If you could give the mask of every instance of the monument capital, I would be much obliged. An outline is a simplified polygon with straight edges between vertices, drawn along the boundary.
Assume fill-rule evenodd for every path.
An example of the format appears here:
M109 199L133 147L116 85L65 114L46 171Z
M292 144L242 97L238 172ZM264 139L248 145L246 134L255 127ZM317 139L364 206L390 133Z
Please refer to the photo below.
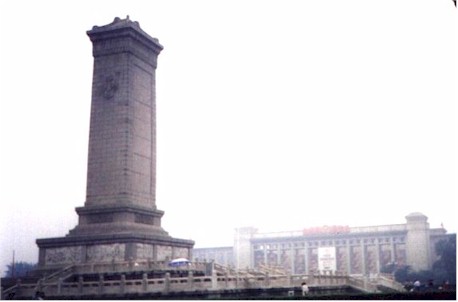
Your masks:
M96 57L119 53L129 52L141 58L147 62L154 63L154 67L156 67L156 56L163 50L163 46L159 42L157 38L152 37L142 30L138 22L130 20L128 16L125 20L116 17L112 23L102 26L95 26L90 30L86 32L93 44L93 56Z

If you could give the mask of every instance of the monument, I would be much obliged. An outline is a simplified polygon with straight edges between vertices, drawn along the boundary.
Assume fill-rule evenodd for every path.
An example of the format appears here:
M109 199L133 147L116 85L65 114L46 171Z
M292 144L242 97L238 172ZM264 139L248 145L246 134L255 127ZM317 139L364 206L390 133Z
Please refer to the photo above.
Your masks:
M131 21L128 16L126 19L115 18L113 22L104 26L95 26L87 33L93 45L93 74L86 199L84 206L75 208L79 218L78 225L64 237L40 239L36 241L39 248L39 268L58 268L73 264L146 259L157 261L181 257L190 258L194 241L172 238L161 226L161 219L164 212L157 209L155 197L156 173L156 138L155 73L157 65L157 58L163 47L156 38L150 36L141 29L138 22Z

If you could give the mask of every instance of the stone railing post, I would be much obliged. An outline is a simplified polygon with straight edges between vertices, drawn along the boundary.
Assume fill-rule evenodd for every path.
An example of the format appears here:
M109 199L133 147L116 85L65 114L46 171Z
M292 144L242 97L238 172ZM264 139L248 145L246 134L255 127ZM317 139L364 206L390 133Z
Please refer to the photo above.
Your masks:
M78 279L78 290L79 294L83 294L83 276L79 276Z
M238 288L239 286L239 276L238 271L236 271L235 280L235 287Z
M229 273L226 271L225 270L224 279L225 277L225 281L224 285L225 284L224 288L227 289L229 285L229 279L228 281L229 277Z
M211 280L212 284L212 289L215 290L218 288L217 273L214 269L212 272L212 276Z
M126 277L125 274L122 274L121 277L120 286L120 290L121 294L124 294L125 292L126 281Z
M57 283L57 294L60 294L58 295L62 294L62 285L63 281L62 277L59 277Z
M266 272L265 274L264 285L265 287L269 287L270 285L270 276L269 272Z
M165 286L164 293L167 294L170 292L170 274L168 271L165 275L165 282L164 280Z
M194 286L194 276L192 271L189 271L188 278L187 283L188 281L188 288L191 292L193 290Z
M99 274L98 292L100 294L104 293L103 292L104 282L104 276L103 274Z
M147 273L143 273L142 276L142 289L145 293L147 291L148 287L148 278Z

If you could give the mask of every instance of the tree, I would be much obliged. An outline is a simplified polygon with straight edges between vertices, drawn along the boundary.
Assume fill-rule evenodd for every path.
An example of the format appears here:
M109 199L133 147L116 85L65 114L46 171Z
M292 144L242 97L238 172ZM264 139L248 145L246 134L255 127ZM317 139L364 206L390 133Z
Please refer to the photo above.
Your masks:
M437 285L441 284L447 280L450 284L456 284L456 235L453 234L448 237L448 239L437 242L435 246L436 254L439 255L439 260L433 263L432 270L415 271L409 266L396 267L394 271L395 280L402 283L411 282L418 280L423 284L432 281ZM392 270L393 266L387 265L384 269L388 272Z
M434 279L441 282L448 281L452 284L456 284L456 235L454 234L448 236L448 239L437 242L435 246L436 254L439 255L439 259L433 265Z
M36 264L25 262L19 261L21 262L14 262L14 267L12 263L8 265L7 266L7 270L5 274L5 277L15 277L15 278L19 277L23 277L28 275L28 273L36 267Z
M394 271L395 280L398 282L403 283L404 283L408 281L411 281L411 278L412 270L410 266L402 266L398 268Z

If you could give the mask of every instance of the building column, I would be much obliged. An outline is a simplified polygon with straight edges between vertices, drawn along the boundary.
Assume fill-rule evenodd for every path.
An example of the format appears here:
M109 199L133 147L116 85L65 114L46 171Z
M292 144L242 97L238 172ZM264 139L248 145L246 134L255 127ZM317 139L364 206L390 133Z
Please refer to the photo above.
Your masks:
M390 239L391 247L391 262L394 263L398 261L396 261L395 248L394 238L393 235Z
M296 263L295 254L294 243L290 243L290 260L291 270L291 274L295 274L296 270Z
M263 251L264 265L267 265L267 244L263 243Z
M308 244L309 243L305 242L304 249L304 255L305 259L304 263L305 267L305 274L307 274L307 276L310 272L309 267L309 249Z
M366 246L364 243L364 239L361 239L361 245L360 243L361 249L361 254L362 260L361 258L362 264L362 273L364 276L367 275L367 263Z
M376 242L376 268L377 274L380 274L381 267L380 262L380 249L379 238L375 238Z
M250 268L254 268L255 266L255 252L253 246L252 247L250 250Z
M352 267L351 258L352 252L351 248L350 241L349 239L346 240L346 244L347 262L347 273L349 276L352 272Z

